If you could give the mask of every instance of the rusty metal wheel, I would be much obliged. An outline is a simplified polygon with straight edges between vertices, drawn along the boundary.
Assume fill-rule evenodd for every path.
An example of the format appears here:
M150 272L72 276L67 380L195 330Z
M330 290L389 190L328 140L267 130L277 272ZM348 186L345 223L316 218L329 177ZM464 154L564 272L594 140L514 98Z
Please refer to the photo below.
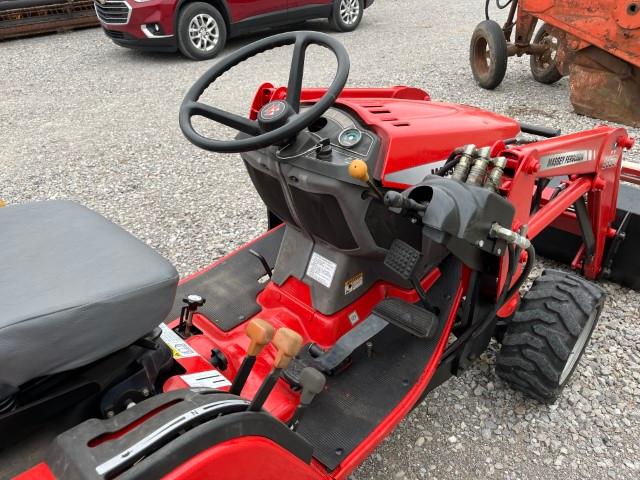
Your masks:
M501 27L497 22L490 20L485 20L477 25L472 36L470 47L470 63L474 78L481 87L487 89L495 89L502 81L506 72L508 56L507 51L507 43Z
M547 24L543 24L535 35L533 43L538 44L543 44L548 46L547 50L540 54L530 56L530 69L535 80L544 84L552 84L560 80L563 76L557 67L556 60L559 44L559 39L553 36L551 27Z

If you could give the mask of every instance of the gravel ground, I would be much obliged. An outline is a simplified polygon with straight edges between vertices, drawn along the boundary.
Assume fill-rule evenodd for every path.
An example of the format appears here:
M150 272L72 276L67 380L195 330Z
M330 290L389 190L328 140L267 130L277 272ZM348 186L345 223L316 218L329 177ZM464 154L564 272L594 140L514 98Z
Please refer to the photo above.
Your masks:
M0 197L13 204L38 199L71 198L88 205L132 232L174 262L182 274L193 272L265 230L265 212L237 156L204 153L185 141L178 128L177 113L184 92L212 63L193 63L175 55L140 53L117 48L97 29L0 43L2 62L0 69ZM555 405L541 406L508 389L493 373L495 349L491 348L470 371L442 386L411 414L353 475L353 479L426 478L639 478L638 441L640 434L640 350L638 346L640 299L637 293L605 283L609 298L599 326L570 386ZM351 86L413 85L428 90L434 99L472 104L512 116L524 121L560 127L567 132L590 128L602 122L573 114L566 79L553 86L540 86L529 76L527 59L512 60L504 84L493 92L485 92L474 85L467 62L468 41L476 23L482 19L482 1L437 2L430 0L377 0L357 32L338 36L352 53ZM245 113L253 93L262 80L284 85L288 68L287 52L278 51L260 56L224 78L208 96L211 102ZM308 62L306 85L327 85L334 67L330 57L315 51ZM225 53L259 37L231 41ZM637 146L626 158L640 161L640 150ZM308 27L326 30L324 22L313 22Z

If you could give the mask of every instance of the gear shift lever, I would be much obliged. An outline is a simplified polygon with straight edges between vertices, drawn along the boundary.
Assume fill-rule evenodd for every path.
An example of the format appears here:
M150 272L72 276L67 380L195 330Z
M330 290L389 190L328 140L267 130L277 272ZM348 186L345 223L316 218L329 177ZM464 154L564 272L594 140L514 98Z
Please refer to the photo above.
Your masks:
M280 328L273 338L273 343L277 350L276 357L273 364L273 368L271 372L265 379L255 395L247 411L259 411L274 387L280 377L282 370L286 368L294 357L298 354L302 346L303 339L299 334L292 330L287 328Z
M274 327L267 322L261 319L253 319L247 325L245 332L250 339L250 343L245 357L238 371L230 388L229 393L237 395L240 394L255 363L257 357L263 349L271 340L274 334Z
M302 387L302 391L300 399L300 403L295 412L290 422L291 430L296 430L299 424L302 419L307 407L310 405L317 394L323 391L326 383L326 377L319 371L312 367L306 367L301 371L299 383Z

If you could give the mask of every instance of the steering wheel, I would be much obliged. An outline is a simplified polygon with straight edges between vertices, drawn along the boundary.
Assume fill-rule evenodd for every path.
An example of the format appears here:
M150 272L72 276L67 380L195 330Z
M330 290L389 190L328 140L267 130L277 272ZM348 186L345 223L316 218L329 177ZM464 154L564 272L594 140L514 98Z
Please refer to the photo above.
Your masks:
M188 91L180 108L179 123L182 131L188 140L200 148L215 152L236 153L254 150L282 142L291 138L318 119L335 101L344 87L348 78L350 62L347 52L341 43L328 35L318 32L298 31L279 34L255 42L240 49L223 59L206 72ZM275 100L264 105L258 113L257 122L198 101L203 92L221 76L238 64L258 54L276 48L293 44L294 48L287 88L286 100ZM306 49L311 45L317 45L329 49L337 58L337 69L333 80L326 92L314 105L300 113L300 102ZM201 135L193 128L192 121L193 116L201 116L243 133L248 136L231 140L215 140Z

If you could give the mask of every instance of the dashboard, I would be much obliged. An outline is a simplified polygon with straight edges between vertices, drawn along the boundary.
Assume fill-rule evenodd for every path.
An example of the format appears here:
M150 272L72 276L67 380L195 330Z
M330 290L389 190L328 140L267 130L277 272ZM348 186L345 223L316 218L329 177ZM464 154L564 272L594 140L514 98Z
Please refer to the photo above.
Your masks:
M353 159L361 159L368 163L372 168L378 143L377 137L358 122L354 116L336 107L331 107L305 131L306 136L300 135L297 141L284 147L278 151L277 156L279 160L298 160L302 158L343 166L348 165ZM309 107L302 106L302 111Z

